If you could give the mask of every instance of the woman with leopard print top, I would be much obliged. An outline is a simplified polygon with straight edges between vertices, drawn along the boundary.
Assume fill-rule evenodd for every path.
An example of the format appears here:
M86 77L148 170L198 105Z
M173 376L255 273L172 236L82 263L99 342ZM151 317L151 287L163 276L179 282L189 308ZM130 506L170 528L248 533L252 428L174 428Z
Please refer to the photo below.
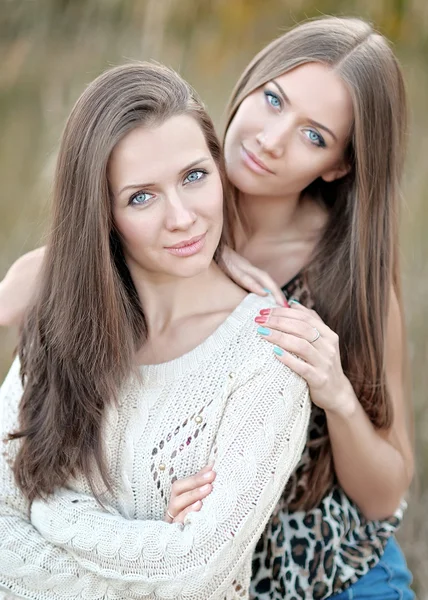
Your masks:
M406 134L406 102L401 70L386 40L361 19L321 18L297 26L265 47L250 63L238 81L231 98L225 136L226 167L234 193L226 212L226 228L230 247L224 257L233 278L243 286L263 295L268 287L283 307L262 310L256 320L262 337L271 342L277 358L308 380L314 407L305 451L258 545L253 560L252 595L254 599L303 599L412 598L410 575L393 535L402 518L405 494L413 475L413 456L406 426L403 366L405 354L397 243L399 190ZM41 255L37 253L17 264L6 278L0 300L0 319L9 305L14 309L3 321L11 321L30 293L26 273L33 277ZM24 292L18 305L19 289Z
M253 562L252 595L259 600L271 599L380 598L414 598L409 586L411 578L393 535L402 518L405 495L413 475L413 456L407 428L403 377L404 339L397 245L399 187L406 130L406 102L401 70L386 40L362 20L329 18L310 21L289 31L262 50L243 73L232 94L226 130L225 149L228 176L235 188L233 248L240 254L229 254L229 267L236 280L248 285L248 276L270 289L281 300L275 284L280 284L286 298L285 307L262 311L256 319L261 337L271 341L278 359L307 379L314 405L305 453L257 547Z

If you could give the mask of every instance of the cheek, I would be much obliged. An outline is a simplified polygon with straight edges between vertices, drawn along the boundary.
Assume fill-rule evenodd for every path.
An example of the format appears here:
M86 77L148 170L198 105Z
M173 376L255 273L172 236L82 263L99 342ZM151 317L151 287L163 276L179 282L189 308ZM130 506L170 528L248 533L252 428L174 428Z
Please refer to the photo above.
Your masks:
M204 197L198 200L198 209L197 211L199 215L211 221L222 221L223 205L223 188L220 177L219 175L212 179L210 186L206 190Z
M154 220L149 218L145 215L137 215L123 216L123 215L115 219L116 226L121 236L124 245L130 253L136 250L140 250L152 246L157 238L158 231Z
M249 99L244 100L234 117L227 131L224 144L226 159L228 154L232 151L239 145L243 138L256 131L260 125L260 111L253 108L253 99L247 98Z

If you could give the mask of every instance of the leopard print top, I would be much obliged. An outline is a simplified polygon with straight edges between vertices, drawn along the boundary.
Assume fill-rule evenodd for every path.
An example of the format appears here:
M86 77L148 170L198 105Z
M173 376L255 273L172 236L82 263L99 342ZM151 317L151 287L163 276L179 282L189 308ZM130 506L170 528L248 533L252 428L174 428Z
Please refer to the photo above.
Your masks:
M251 593L252 600L293 600L310 599L323 600L347 588L371 569L379 561L389 537L395 532L402 519L405 502L392 517L382 521L368 521L337 484L323 499L319 506L307 512L290 510L286 507L308 484L306 476L311 459L310 450L307 444L300 461L272 517L259 541L254 554ZM303 274L299 273L283 289L288 300L294 298L304 305L314 308ZM323 409L313 406L307 441L326 435L326 421Z

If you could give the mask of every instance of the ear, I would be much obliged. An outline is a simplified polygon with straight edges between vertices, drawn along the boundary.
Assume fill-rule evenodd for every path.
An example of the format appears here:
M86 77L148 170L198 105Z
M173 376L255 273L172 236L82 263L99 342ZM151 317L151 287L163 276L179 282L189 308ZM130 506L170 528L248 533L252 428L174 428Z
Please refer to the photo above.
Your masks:
M343 177L349 173L351 169L351 165L347 162L344 161L337 165L329 171L322 175L321 178L326 182L332 182Z

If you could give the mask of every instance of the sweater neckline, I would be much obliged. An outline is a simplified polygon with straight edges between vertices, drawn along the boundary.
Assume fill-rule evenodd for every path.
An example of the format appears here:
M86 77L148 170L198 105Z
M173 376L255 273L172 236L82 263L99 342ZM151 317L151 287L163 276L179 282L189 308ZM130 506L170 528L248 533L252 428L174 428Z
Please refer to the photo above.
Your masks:
M154 364L144 365L139 365L138 369L143 378L146 383L154 382L158 383L177 378L189 371L199 370L201 363L209 359L212 354L223 348L233 337L242 326L248 319L248 311L254 303L260 297L253 293L249 293L242 300L221 324L202 342L194 348L181 356L165 362Z

